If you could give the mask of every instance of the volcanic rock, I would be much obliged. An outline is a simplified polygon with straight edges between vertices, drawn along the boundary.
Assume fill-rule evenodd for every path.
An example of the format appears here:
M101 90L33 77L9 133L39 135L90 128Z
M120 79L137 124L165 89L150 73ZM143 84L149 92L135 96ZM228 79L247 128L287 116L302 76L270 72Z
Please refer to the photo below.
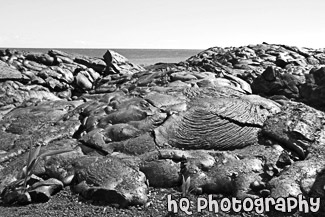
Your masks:
M52 195L59 191L63 188L63 183L56 179L52 178L48 179L48 180L35 183L32 187L31 185L31 189L29 192L30 197L31 195L31 200L34 202L46 202L50 199Z
M89 199L104 201L105 202L119 204L119 206L124 207L130 205L144 204L147 200L147 187L145 183L146 178L144 174L137 169L129 166L119 159L112 157L83 157L74 163L76 181L79 183L84 182L86 186L80 193L85 197Z
M200 194L218 194L240 198L275 197L295 196L302 194L306 197L319 197L324 201L324 112L324 69L322 65L325 61L324 50L263 43L239 47L210 48L182 62L170 64L161 63L143 68L132 63L114 51L108 50L102 58L90 57L53 50L46 54L26 52L9 49L0 51L0 184L1 200L10 203L30 203L41 197L47 200L64 186L68 186L87 200L115 204L121 207L146 204L148 197L148 188L181 188L183 180L190 180L190 192ZM19 192L29 152L40 146L40 154L59 151L55 155L39 158L33 169L33 176L42 177L28 182L27 194Z
M23 79L23 75L16 69L5 63L1 61L0 62L0 79L1 81L6 80L18 80Z

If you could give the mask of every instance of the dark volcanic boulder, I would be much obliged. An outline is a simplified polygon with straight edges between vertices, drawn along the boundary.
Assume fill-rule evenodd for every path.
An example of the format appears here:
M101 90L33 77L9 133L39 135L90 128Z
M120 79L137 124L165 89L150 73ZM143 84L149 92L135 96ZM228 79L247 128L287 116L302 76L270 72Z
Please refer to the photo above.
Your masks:
M36 183L32 186L31 185L31 189L29 193L33 202L47 202L51 197L53 195L59 191L63 188L63 183L56 179L52 178L49 179L45 181L41 181Z
M84 56L78 56L73 60L77 63L82 64L88 67L89 68L94 69L96 71L101 72L105 69L106 65L104 61L100 58L92 58Z
M259 94L267 96L280 95L282 95L288 98L296 99L300 99L300 94L299 90L301 85L304 81L298 77L288 73L282 73L282 70L275 67L268 67L263 73L262 75L255 79L253 83L252 84L252 89L255 94Z
M301 96L303 97L304 101L314 106L321 107L319 108L324 108L325 103L324 99L325 93L325 87L324 83L325 79L325 67L321 67L319 68L314 68L309 72L310 73L305 75L306 77L306 81L301 87Z
M24 76L16 69L12 67L6 63L2 61L0 61L0 81L7 80L20 80L24 78Z
M290 103L281 109L283 110L275 116L270 118L266 121L262 131L264 134L276 140L288 148L293 150L303 159L309 155L320 154L320 151L324 149L323 145L325 132L323 128L324 128L324 113L305 105L301 103Z
M107 50L103 57L106 64L106 70L105 68L106 73L111 74L117 73L126 74L133 74L137 72L143 71L144 69L140 66L130 63L126 58L112 50Z
M175 187L179 185L181 179L180 174L180 163L177 163L170 159L158 159L160 160L145 162L140 168L140 169L146 176L149 181L150 186L155 187L163 187L167 188L171 187Z
M325 153L325 130L324 125L325 117L324 113L305 105L301 103L295 103L293 102L282 108L282 111L275 116L268 119L265 123L262 133L271 138L277 141L286 148L295 152L304 161L299 161L286 168L279 176L272 179L269 183L269 187L271 190L271 196L276 197L282 197L295 196L302 194L309 196L316 193L324 199L324 195L318 193L324 192L325 181L323 178L319 179L325 168L325 163L324 159ZM316 178L319 181L316 183Z
M103 201L103 202L117 204L123 207L130 205L145 204L147 200L147 186L145 183L147 177L135 167L131 167L121 160L113 157L82 157L84 158L76 159L74 164L75 174L75 178L78 183L82 183L82 187L76 188L83 196L89 199Z
M242 199L246 197L256 198L261 195L260 190L264 188L263 184L255 184L260 186L256 188L253 187L254 183L263 183L263 181L267 175L266 166L274 165L278 157L282 153L283 149L276 147L250 146L244 148L239 151L227 152L212 152L214 151L207 152L214 160L213 164L207 165L201 164L202 160L199 158L188 158L187 161L182 169L182 174L186 177L190 177L191 181L191 188L197 193L232 195ZM259 157L264 155L264 160Z
M25 58L28 60L34 61L45 65L50 66L54 64L55 60L53 57L48 54L38 53L31 53L27 54Z

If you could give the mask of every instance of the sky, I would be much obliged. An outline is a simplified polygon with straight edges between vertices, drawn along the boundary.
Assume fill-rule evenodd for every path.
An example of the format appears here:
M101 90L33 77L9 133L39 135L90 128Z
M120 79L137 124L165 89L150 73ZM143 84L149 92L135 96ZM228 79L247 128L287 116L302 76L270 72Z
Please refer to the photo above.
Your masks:
M0 0L0 47L5 48L137 48L184 49L205 49L215 46L225 47L230 46L244 46L250 44L258 44L263 42L296 46L300 47L325 48L325 0L160 0L25 0Z

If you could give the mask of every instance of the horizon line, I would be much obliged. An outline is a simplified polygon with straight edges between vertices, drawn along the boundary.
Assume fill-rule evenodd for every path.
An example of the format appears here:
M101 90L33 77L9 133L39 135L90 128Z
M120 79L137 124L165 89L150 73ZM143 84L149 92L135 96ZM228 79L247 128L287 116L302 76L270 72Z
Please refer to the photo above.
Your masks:
M205 50L210 48L212 47L206 48L115 48L109 48L105 47L101 48L96 47L90 48L92 47L6 47L0 46L0 49L134 49L151 50ZM215 45L214 47L216 47Z

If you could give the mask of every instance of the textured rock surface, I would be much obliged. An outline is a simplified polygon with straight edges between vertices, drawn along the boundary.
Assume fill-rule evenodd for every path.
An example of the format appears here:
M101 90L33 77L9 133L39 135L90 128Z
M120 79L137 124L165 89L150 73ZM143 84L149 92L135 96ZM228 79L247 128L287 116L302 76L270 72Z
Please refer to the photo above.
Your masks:
M301 103L291 103L282 109L282 111L275 116L266 121L263 131L264 134L278 141L290 150L294 150L303 161L294 162L290 167L285 169L279 176L272 179L269 183L271 190L271 196L276 197L281 197L296 196L300 194L311 195L316 192L324 192L324 182L316 183L315 181L323 172L325 163L324 159L325 153L325 133L324 122L325 114Z
M244 47L210 48L182 62L174 64L157 64L143 68L131 63L125 58L113 51L107 51L102 58L93 58L52 50L45 54L23 52L15 50L5 50L0 53L0 184L1 200L8 203L34 203L40 198L45 201L62 188L68 186L87 200L113 204L123 207L131 205L145 205L148 201L148 187L161 188L179 188L182 184L182 178L190 178L190 190L197 194L220 194L224 196L249 197L284 197L302 194L306 197L317 196L324 200L324 142L325 144L323 83L325 57L324 50L301 48L263 43ZM72 151L40 159L33 170L34 177L28 181L26 193L17 193L15 186L23 176L22 170L26 164L30 143L34 149L41 143L40 153L56 150L74 149Z
M121 85L121 81L117 82L124 74L131 75L136 72L143 71L142 67L129 63L128 60L113 51L107 51L106 55L111 56L111 61L107 62L100 58L92 58L85 56L80 56L65 53L61 51L53 50L49 51L48 54L23 52L8 49L2 53L0 64L0 101L1 111L7 112L26 101L36 101L65 99L69 99L80 96L80 94L90 91L95 92L106 92L107 88L115 91L117 83ZM110 76L110 74L117 74L119 76ZM0 111L0 119L3 116ZM102 89L108 87L104 90Z
M240 148L257 142L257 134L267 117L273 114L268 109L262 108L260 103L255 104L246 99L227 97L203 98L195 99L188 104L187 110L179 115L173 115L160 127L155 132L158 145L162 145L167 143L178 148L193 149L221 149L226 150ZM272 108L279 111L281 109L274 103Z
M147 186L145 182L146 178L144 174L134 167L129 166L120 159L112 157L83 157L78 159L74 162L75 178L78 183L83 183L82 192L78 189L85 198L90 199L103 201L109 203L115 203L122 207L130 205L144 204L147 200Z

